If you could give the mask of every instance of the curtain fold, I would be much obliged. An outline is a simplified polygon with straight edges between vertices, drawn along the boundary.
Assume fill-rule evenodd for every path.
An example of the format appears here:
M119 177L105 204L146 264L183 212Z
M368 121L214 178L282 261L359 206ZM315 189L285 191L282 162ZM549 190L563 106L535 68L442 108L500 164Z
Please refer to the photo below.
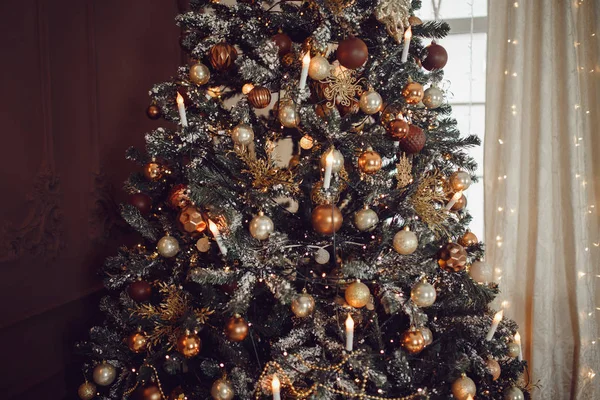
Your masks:
M507 314L520 324L524 355L530 361L530 381L538 386L533 392L535 399L600 399L600 333L597 319L600 315L600 297L597 291L600 279L600 1L501 0L489 2L485 159L484 165L487 255L487 261L493 265L502 293L499 299Z

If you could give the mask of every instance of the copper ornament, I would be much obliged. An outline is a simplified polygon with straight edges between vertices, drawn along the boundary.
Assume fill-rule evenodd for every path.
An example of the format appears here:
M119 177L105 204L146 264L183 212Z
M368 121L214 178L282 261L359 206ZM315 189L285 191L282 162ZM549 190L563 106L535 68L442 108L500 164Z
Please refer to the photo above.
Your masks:
M467 264L467 253L463 247L459 244L455 243L448 243L440 250L438 263L441 268L447 271L452 272L457 272L461 271L465 269Z
M224 42L214 45L209 51L209 60L211 65L215 70L219 71L223 71L228 69L232 66L235 61L237 57L237 51L234 46Z
M261 109L266 107L270 104L271 100L271 93L269 89L264 87L259 86L255 86L252 90L248 95L248 99L251 105L256 108Z

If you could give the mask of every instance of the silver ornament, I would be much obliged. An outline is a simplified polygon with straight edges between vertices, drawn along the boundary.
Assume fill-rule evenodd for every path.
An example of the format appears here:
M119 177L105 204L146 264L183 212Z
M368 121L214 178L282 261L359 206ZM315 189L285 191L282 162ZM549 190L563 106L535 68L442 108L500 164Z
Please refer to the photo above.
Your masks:
M406 228L396 233L393 239L393 246L396 252L403 255L408 255L413 253L417 249L418 245L418 241L417 237L415 233Z
M344 158L341 152L337 150L334 149L333 151L332 172L335 173L340 172L344 165ZM330 151L331 150L327 151L321 156L320 160L320 164L321 168L325 169L326 168L327 160L327 156L329 155Z
M229 400L233 399L235 393L233 387L230 382L224 379L217 379L213 384L211 390L211 395L214 400Z
M241 123L232 129L231 135L233 142L239 145L249 145L254 139L254 133L251 125L245 123Z
M169 258L174 257L178 253L180 249L178 241L174 237L168 236L164 236L158 241L157 246L157 250L160 255L164 257Z
M294 128L298 126L299 122L299 115L295 107L292 103L285 103L280 105L278 112L279 121L284 127L289 128Z
M268 239L270 234L274 231L274 223L269 217L264 215L265 214L261 212L251 220L249 227L250 234L255 238L259 240L264 240Z
M411 299L417 306L422 307L427 307L431 306L435 302L437 294L434 286L427 282L419 282L412 287L411 294Z
M323 248L319 248L315 254L315 261L319 264L323 265L328 263L330 259L330 254L328 251Z
M506 400L524 400L524 395L522 391L519 388L515 387L512 387L505 389L503 393L503 399Z
M116 369L113 365L106 363L101 363L94 368L93 373L93 379L95 383L101 386L107 386L113 383L116 377Z
M483 261L474 261L469 268L469 274L473 280L479 283L484 283L493 281L493 271L492 267Z
M432 86L424 91L424 96L422 102L427 109L435 109L439 107L444 101L444 94L437 86Z
M359 102L360 109L366 114L370 115L378 112L381 110L383 103L381 96L376 91L372 90L368 90L361 95Z
M190 67L189 75L190 81L198 85L204 85L209 81L210 77L210 72L207 66L201 63L196 63Z
M308 74L311 79L319 81L326 78L330 75L331 67L330 63L328 61L324 56L317 55L311 59L309 66Z
M369 231L375 228L375 227L379 221L378 214L377 216L376 212L369 208L359 210L354 217L354 222L357 229L362 232Z
M476 386L473 380L465 375L463 375L452 383L452 392L455 398L459 400L468 400L469 396L474 397L476 394Z
M508 349L507 353L509 357L514 358L518 357L520 354L521 350L520 345L514 342L510 342L509 344L508 342Z
M423 337L425 346L429 346L433 341L433 337L432 333L430 329L426 327L419 328L419 329Z
M471 184L471 177L467 172L463 171L456 171L451 175L450 180L451 185L455 191L465 190L468 189Z
M306 293L302 293L295 297L291 304L291 309L295 316L301 318L307 317L307 316L311 315L314 310L315 306L315 302L314 297Z
M96 395L97 391L96 392L96 387L93 383L89 382L84 382L86 383L81 384L78 389L78 396L83 400L89 400L93 399Z

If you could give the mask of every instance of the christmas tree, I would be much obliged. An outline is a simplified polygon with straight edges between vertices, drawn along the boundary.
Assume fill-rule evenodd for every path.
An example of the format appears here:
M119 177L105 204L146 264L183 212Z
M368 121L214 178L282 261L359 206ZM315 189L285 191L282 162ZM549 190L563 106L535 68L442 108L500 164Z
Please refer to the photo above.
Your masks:
M435 40L446 36L450 27L441 21L423 22L413 14L420 6L419 0L319 0L274 2L245 0L227 6L216 1L194 0L190 11L176 17L182 31L181 44L191 58L170 81L153 86L148 117L164 119L171 128L158 128L146 135L146 151L129 149L126 156L140 166L125 184L131 200L121 207L122 216L140 235L140 245L121 249L106 261L102 273L108 293L99 306L106 315L104 325L91 328L89 340L76 346L87 357L82 368L87 381L78 389L81 399L462 399L522 399L529 396L522 379L524 369L516 324L489 306L499 291L483 258L483 245L470 231L465 196L477 165L465 150L480 143L475 136L460 136L439 84L448 55ZM292 159L282 157L284 143L292 144Z

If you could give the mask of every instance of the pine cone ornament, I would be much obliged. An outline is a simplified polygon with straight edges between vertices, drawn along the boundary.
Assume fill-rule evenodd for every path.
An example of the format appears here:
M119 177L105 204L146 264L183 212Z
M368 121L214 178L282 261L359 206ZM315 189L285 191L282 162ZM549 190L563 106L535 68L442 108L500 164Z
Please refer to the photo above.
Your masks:
M401 150L409 154L419 153L423 148L426 141L426 137L424 131L419 127L414 125L410 125L408 134L404 137L399 140L399 146Z
M438 263L441 268L449 272L457 272L461 271L465 269L467 264L467 254L464 248L460 245L456 243L448 243L440 251Z

